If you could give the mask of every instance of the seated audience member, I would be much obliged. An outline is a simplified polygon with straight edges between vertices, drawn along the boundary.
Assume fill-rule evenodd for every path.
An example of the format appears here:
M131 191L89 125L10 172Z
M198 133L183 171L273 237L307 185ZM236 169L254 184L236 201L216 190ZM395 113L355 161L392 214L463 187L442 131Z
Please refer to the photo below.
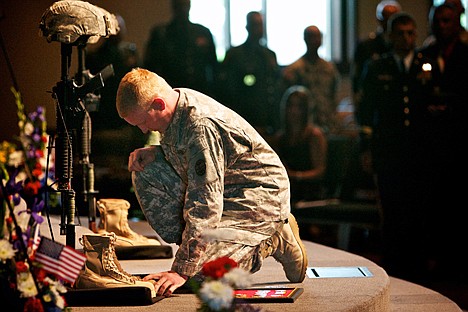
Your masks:
M274 136L273 145L286 168L290 180L291 190L291 199L292 203L302 200L313 200L320 199L322 195L321 181L324 176L327 164L327 140L321 128L316 126L310 119L309 108L313 106L311 103L313 100L310 92L305 86L292 86L286 90L281 100L281 105L282 129Z

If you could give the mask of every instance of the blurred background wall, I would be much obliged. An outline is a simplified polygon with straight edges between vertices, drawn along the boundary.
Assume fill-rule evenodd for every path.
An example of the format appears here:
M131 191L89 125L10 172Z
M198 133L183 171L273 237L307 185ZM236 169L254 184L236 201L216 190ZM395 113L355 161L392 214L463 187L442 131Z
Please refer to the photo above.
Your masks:
M9 66L10 63L12 71L27 110L32 111L39 105L44 106L47 111L46 115L49 128L55 129L55 104L50 92L61 78L61 55L59 42L48 43L39 31L40 16L55 2L44 0L25 1L3 0L0 3L0 29L5 49L10 60L6 62L4 50L0 53L0 141L7 140L18 133L15 100L10 88L14 85ZM151 28L155 25L167 22L171 18L170 0L136 0L132 1L118 0L111 1L95 0L90 2L105 9L111 13L122 15L125 19L128 31L126 39L136 44L141 56ZM354 0L355 12L353 18L355 22L355 28L353 41L364 37L376 28L375 11L378 0ZM413 15L417 21L419 32L419 44L427 34L427 16L432 0L400 0L401 4L405 10ZM72 50L73 63L70 71L73 76L76 71L76 49ZM317 0L311 0L311 5ZM340 0L346 4L347 0Z

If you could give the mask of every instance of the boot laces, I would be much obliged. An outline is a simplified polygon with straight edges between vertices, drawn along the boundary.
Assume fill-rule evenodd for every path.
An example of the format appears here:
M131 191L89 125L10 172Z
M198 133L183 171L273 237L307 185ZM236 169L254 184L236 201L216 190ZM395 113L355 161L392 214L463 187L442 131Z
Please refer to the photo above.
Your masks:
M110 239L110 243L108 248L103 248L103 263L105 271L111 276L120 280L123 280L129 283L135 283L135 279L132 275L125 271L118 264L117 266L118 260L115 254L115 248L114 246L116 238L114 233L113 235L107 235Z
M263 245L261 249L261 255L263 259L267 258L267 257L272 255L274 252L274 246L272 238L267 238L263 243Z

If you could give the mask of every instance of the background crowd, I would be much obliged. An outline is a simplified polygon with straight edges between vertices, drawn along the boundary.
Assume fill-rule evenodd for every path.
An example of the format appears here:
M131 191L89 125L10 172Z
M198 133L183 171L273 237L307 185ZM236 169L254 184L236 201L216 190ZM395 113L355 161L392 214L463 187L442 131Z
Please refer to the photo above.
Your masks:
M245 25L248 35L244 43L228 49L222 62L217 61L213 37L209 29L189 21L190 0L172 0L173 18L169 23L154 27L144 48L129 54L129 44L121 42L111 58L102 57L101 68L112 61L117 69L141 66L161 74L174 87L188 87L208 94L238 113L257 129L279 154L287 168L291 183L292 202L323 199L331 196L359 201L375 201L382 211L382 238L383 264L392 275L418 280L431 274L435 276L447 268L447 260L460 259L450 243L464 237L458 222L465 219L464 212L457 203L462 191L455 177L462 177L466 156L460 143L466 135L467 79L467 37L459 16L465 11L460 1L448 1L437 7L433 7L428 14L431 30L423 45L416 46L416 36L426 36L426 31L417 28L414 18L396 1L381 1L376 8L377 30L356 45L351 71L352 94L347 105L353 105L352 114L345 119L340 114L338 95L341 76L335 64L320 57L318 53L323 36L319 28L312 24L304 29L305 54L289 65L279 67L275 53L265 45L264 20L261 12L247 13ZM341 173L344 182L351 175L354 182L338 192L326 188L327 171L333 170L340 158L347 158L347 165ZM90 47L87 56L94 69L99 70L95 63L97 53L110 54L104 48L117 40L108 38L101 49L94 50ZM353 146L347 155L337 155L337 144L342 141ZM104 92L102 101L114 101L115 92ZM104 111L96 113L96 118L108 118L113 115ZM114 127L114 122L98 124ZM440 216L441 208L450 213Z

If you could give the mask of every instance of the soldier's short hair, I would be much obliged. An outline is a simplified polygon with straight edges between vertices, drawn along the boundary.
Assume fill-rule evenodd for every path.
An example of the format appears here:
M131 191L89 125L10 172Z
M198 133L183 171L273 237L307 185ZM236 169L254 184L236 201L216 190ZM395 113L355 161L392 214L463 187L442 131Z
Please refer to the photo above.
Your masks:
M406 12L401 12L393 14L390 18L389 18L387 26L387 32L389 32L389 33L393 32L396 25L399 25L404 24L402 25L412 24L416 27L416 22L412 15Z

